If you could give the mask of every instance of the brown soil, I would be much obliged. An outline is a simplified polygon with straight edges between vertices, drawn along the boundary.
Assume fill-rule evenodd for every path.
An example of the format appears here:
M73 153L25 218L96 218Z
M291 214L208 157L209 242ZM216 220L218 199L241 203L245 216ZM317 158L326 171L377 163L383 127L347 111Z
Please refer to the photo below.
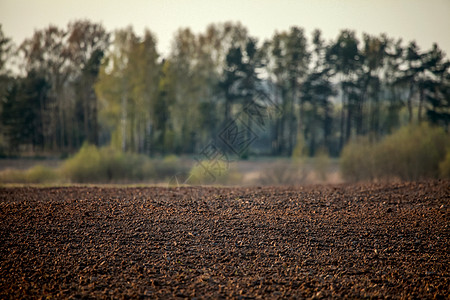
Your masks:
M42 188L0 188L0 298L58 297L135 298L316 298L344 297L449 298L450 284L450 181L429 181L417 183L371 184L278 188L220 188L198 187L170 188L106 188L84 187Z

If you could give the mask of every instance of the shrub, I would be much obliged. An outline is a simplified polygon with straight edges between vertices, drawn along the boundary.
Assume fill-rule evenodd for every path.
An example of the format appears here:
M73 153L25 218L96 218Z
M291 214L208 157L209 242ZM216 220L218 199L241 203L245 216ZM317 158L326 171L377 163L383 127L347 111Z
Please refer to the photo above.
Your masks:
M24 171L11 169L7 169L0 172L0 182L3 183L27 183L26 175Z
M53 182L58 181L59 175L57 170L47 167L40 165L38 165L28 170L18 170L8 169L0 172L0 183L16 183L20 184L39 183L49 183Z
M109 147L98 149L96 146L85 144L77 154L65 161L62 167L62 173L73 182L83 183L90 182L126 182L134 180L141 181L149 178L154 175L154 169L150 159L143 155L128 153L124 153Z
M314 168L315 172L320 180L322 181L326 181L327 180L327 176L331 161L327 151L324 149L320 149L317 153L313 160Z
M360 138L355 141L350 143L345 146L342 152L340 160L340 168L343 175L346 179L353 181L359 181L363 180L374 179L374 159L373 146L367 138Z
M440 174L441 178L450 178L450 147L447 151L445 158L439 165Z
M402 128L378 143L370 143L367 138L357 140L346 145L343 150L340 161L341 172L346 179L354 181L362 180L385 179L397 178L404 180L415 180L425 178L439 178L440 162L445 158L445 151L450 143L449 137L441 128L428 126L426 123L420 125L413 125Z
M183 170L180 159L175 155L168 155L162 160L158 160L154 161L155 174L156 178L157 179L162 180L167 179L175 175L180 172L186 172L190 169L187 168Z
M28 183L50 183L58 181L59 176L58 171L52 168L40 165L38 165L26 171L26 179Z
M242 180L242 175L236 171L231 170L227 162L222 161L218 160L210 161L206 160L195 164L190 170L189 175L187 182L189 184L237 184Z
M138 154L126 153L122 154L126 172L124 172L125 178L122 177L124 176L120 176L116 179L121 180L143 181L154 177L155 173L154 167L152 162L147 156Z
M105 169L106 173L106 178L108 182L129 181L142 181L151 178L154 174L153 166L149 158L144 155L142 155L131 153L125 153L108 147L100 149L101 158L101 167Z
M425 123L419 126L410 126L402 128L381 142L377 150L379 152L377 162L381 169L381 174L385 177L391 175L404 180L415 180L423 178L435 178L439 177L439 162L444 159L447 146L449 143L449 138L441 127L431 127Z
M72 157L66 160L62 166L62 173L69 179L73 182L83 183L88 182L99 182L103 180L107 177L107 171L103 168L102 164L102 160L100 152L97 147L89 144L84 144L80 150Z
M298 135L297 138L297 142L292 152L292 160L294 163L298 163L300 164L304 163L305 159L306 159L307 155L306 145L304 139L302 135Z

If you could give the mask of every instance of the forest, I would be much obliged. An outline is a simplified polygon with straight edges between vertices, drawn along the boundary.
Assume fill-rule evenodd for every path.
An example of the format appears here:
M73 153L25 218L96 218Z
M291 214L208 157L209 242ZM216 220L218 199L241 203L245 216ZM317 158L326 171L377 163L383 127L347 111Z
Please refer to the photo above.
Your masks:
M320 151L337 158L347 143L363 136L372 141L378 141L403 126L425 122L439 126L448 134L450 121L450 62L436 43L429 49L420 49L416 42L390 38L386 33L376 36L343 29L334 40L325 40L318 28L309 37L303 28L297 27L274 33L271 39L260 41L251 35L243 24L229 22L209 25L202 33L195 34L188 27L177 30L167 56L157 52L157 37L148 29L140 36L130 27L109 32L100 24L85 20L69 22L65 29L51 25L36 32L17 46L0 27L0 156L35 155L56 155L63 157L76 153L85 143L100 146L110 146L120 151L159 157L171 154L199 155L207 150L209 145L223 146L225 152L243 158L251 156L291 156L296 150L313 157Z

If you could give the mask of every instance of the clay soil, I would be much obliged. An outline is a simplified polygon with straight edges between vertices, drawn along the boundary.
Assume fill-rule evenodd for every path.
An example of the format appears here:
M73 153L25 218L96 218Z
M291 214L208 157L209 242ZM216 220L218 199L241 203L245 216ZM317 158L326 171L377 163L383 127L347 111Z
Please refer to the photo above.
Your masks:
M428 181L416 183L368 184L298 187L227 188L199 187L165 188L161 187L145 188L66 187L54 188L0 188L0 298L211 298L262 299L285 298L450 298L450 181Z

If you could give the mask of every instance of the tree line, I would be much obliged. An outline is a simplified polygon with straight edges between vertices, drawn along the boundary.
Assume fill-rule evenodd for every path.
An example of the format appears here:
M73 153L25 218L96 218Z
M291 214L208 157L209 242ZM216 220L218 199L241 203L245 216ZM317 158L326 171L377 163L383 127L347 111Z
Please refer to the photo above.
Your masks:
M348 140L367 135L373 140L377 140L406 124L426 121L441 126L448 132L450 120L450 63L436 43L428 50L421 50L414 41L407 44L383 34L378 36L363 34L361 40L353 30L342 30L334 40L325 41L320 30L315 30L309 38L300 26L276 33L269 40L257 41L241 23L210 24L203 33L195 34L188 28L180 29L173 38L170 53L164 56L157 52L157 39L149 29L139 36L131 27L109 32L100 24L85 20L70 22L65 29L52 26L37 31L16 47L0 28L0 95L1 99L0 152L7 155L21 153L50 153L69 154L77 151L84 142L97 145L110 145L120 150L150 155L197 154L210 141L216 141L221 131L252 103L270 114L261 129L248 117L242 121L258 138L245 152L245 156L256 154L289 156L297 150L312 156L321 150L337 157Z

